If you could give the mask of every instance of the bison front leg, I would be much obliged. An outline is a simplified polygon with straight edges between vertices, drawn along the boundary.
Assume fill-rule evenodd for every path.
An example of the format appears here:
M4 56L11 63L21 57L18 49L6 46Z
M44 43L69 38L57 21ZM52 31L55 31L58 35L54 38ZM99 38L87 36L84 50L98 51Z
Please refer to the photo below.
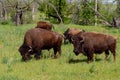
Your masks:
M57 52L58 50L58 57L62 56L61 55L61 48L62 47L58 48Z
M56 55L58 51L58 57L62 56L61 55L61 47L54 47L54 58L58 58L57 57Z
M36 58L36 60L40 59L41 50L38 50L37 53L36 52L34 57Z
M113 55L114 61L115 63L116 59L116 53L115 48L116 47L110 49L110 50Z
M87 63L91 63L89 62L93 60L93 58L94 54L93 56L94 50L93 49L85 48L84 49L83 53L84 51L84 53L87 57Z
M91 63L89 62L93 61L93 53L88 53L87 56L87 60L88 58L87 63Z

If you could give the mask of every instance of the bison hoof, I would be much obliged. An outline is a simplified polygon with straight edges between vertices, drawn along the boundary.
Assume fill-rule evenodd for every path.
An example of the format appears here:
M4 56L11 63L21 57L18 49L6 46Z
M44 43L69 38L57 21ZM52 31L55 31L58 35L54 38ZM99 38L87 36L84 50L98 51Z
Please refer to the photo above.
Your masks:
M36 60L39 60L40 58L41 57L37 57Z
M27 57L29 58L23 58L20 60L24 62L29 60L33 58L31 57Z
M23 62L29 61L26 59L21 59L22 63Z
M40 59L40 56L37 55L33 56L37 59L36 60Z
M56 59L58 57L55 55L51 55L52 59Z

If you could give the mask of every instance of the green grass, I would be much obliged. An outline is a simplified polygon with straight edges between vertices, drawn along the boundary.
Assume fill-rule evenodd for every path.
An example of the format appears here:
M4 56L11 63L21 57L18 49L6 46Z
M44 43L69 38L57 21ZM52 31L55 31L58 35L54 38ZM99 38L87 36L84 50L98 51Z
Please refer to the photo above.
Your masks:
M19 52L18 51L19 46L22 44L24 35L27 30L31 28L34 28L35 24L25 24L27 25L18 26L18 27L11 25L0 25L0 80L119 80L120 78L120 48L119 50L120 44L120 29L117 29L99 26L98 27L90 26L82 26L70 24L68 25L54 25L55 27L55 31L62 34L68 27L72 27L76 28L83 29L86 31L92 31L104 33L112 35L118 38L117 41L117 50L116 48L117 55L117 59L115 63L113 61L113 57L111 53L108 61L104 61L104 57L105 57L104 53L100 55L95 55L96 58L97 56L97 60L88 64L86 63L87 57L81 54L80 53L77 57L73 52L73 46L72 44L62 45L62 55L60 58L56 59L52 59L49 55L53 53L52 49L51 51L50 49L50 54L49 52L45 50L42 52L44 57L40 60L35 60L34 58L31 60L27 62L21 62L21 56Z

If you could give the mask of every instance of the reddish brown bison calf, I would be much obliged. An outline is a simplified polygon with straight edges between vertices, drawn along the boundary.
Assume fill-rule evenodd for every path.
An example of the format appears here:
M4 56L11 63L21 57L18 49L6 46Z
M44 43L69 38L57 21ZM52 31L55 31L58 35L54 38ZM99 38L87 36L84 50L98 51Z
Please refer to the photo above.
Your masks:
M69 28L63 33L64 35L64 44L68 43L67 42L68 39L71 44L71 37L80 32L86 32L84 30L73 28Z
M60 55L61 55L61 51L62 37L63 39L62 35L59 34L55 32L46 30L45 29L37 28L33 28L35 29L31 29L27 31L24 37L24 41L22 45L20 46L19 51L21 54L23 60L26 61L24 60L28 60L32 57L29 55L33 54L36 56L33 56L37 59L39 59L41 54L41 52L43 49L47 49L48 50L52 48L54 49L54 56L55 58L57 51L59 54Z
M116 48L116 39L112 36L104 34L92 32L81 32L72 37L72 42L74 46L74 50L73 50L76 55L77 55L81 52L82 53L86 56L87 56L88 60L88 62L92 60L93 60L93 53L99 54L103 52L105 52L106 57L104 58L106 59L108 58L109 52L110 50L113 55L114 59L115 62L116 56L116 50L115 52Z
M38 21L40 22L37 22L37 24L36 28L40 28L50 30L52 30L53 26L53 25L47 22L42 21Z

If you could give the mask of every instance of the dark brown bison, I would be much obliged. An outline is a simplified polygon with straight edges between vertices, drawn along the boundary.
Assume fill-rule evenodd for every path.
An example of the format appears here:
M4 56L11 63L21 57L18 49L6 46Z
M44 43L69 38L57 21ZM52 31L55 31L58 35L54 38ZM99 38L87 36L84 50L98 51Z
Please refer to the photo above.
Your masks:
M28 60L32 57L29 55L33 54L36 56L33 56L37 59L39 59L41 54L41 51L45 49L49 50L49 49L53 48L54 50L54 57L56 57L56 53L58 52L60 57L61 53L61 49L62 41L63 36L58 33L52 31L44 30L46 29L37 28L33 28L35 29L31 29L27 31L24 37L24 41L22 45L20 46L19 51L21 54L23 60L26 61L24 60Z
M72 37L72 42L74 46L74 50L73 50L76 55L77 55L81 52L82 53L86 56L87 56L88 60L88 62L92 60L93 60L93 53L99 54L103 52L105 52L106 57L104 58L106 59L108 58L109 52L110 50L113 55L114 59L115 62L116 56L116 50L115 52L116 48L116 39L112 36L105 34L98 33L92 32L81 32L77 34Z
M37 22L37 24L36 28L40 28L50 30L52 30L53 26L53 25L47 22L42 21L38 21L40 22Z
M74 28L69 28L63 33L64 35L64 44L68 43L67 42L68 39L71 44L71 37L80 32L84 32L86 31Z

